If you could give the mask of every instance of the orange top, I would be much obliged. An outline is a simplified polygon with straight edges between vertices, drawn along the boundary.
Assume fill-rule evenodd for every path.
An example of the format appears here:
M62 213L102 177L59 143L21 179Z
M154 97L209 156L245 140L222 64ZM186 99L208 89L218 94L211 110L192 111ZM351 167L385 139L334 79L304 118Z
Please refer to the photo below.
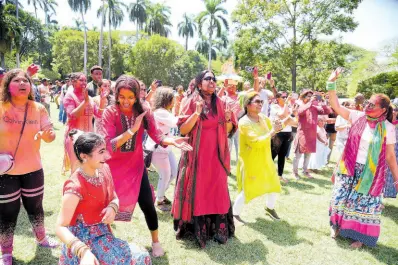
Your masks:
M52 128L52 124L48 114L45 108L42 104L29 100L28 103L28 109L25 127L15 159L15 165L13 169L6 174L13 175L20 175L36 171L42 168L40 153L40 148L41 140L34 140L34 136L40 131ZM10 102L0 102L0 153L7 153L13 156L15 151L20 135L24 118L25 108L14 107Z

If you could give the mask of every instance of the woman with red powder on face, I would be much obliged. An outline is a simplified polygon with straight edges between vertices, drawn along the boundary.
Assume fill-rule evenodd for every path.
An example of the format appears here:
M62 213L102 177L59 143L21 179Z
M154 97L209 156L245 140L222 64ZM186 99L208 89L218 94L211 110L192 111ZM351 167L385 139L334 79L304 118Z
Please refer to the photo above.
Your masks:
M330 103L334 111L352 124L342 157L335 171L333 193L329 211L331 230L331 235L334 239L338 235L354 240L350 247L359 248L364 244L371 247L375 247L380 234L382 203L382 193L386 178L386 170L388 164L394 179L394 185L398 188L398 168L394 149L396 140L395 127L391 123L393 111L390 105L390 99L384 94L374 94L365 106L364 112L348 109L340 105L336 93L336 80L342 69L338 68L329 78L327 86L329 91Z
M64 147L65 149L63 167L63 173L71 169L72 174L78 166L78 161L73 150L73 144L68 136L69 132L73 129L77 129L86 132L94 132L93 117L100 118L104 109L109 91L105 93L101 93L99 106L98 108L93 99L89 96L87 87L87 77L82 73L73 73L70 77L73 87L73 91L68 91L63 100L63 104L68 118L65 133Z
M0 91L0 153L13 155L15 163L12 169L0 175L0 264L12 265L13 238L18 216L22 202L33 228L33 232L36 238L36 242L39 246L50 248L57 247L58 243L46 235L44 225L43 197L44 191L44 175L40 155L41 140L50 143L56 138L51 121L45 107L33 100L32 83L27 73L20 69L15 69L8 72L5 76Z

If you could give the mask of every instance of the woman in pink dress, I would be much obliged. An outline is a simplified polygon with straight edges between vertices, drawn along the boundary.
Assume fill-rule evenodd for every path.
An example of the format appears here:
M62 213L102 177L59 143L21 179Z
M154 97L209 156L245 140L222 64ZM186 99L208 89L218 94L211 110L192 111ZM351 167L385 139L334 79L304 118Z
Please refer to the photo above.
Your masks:
M140 93L140 84L135 78L124 75L119 78L116 82L116 104L112 106L107 107L103 114L100 127L99 132L104 135L108 149L112 157L108 161L114 182L116 192L119 198L120 207L115 219L121 221L130 221L137 202L144 213L147 225L151 233L152 239L152 254L154 257L161 256L165 253L160 244L158 236L158 221L148 177L147 172L144 165L142 139L145 130L157 145L158 144L164 147L168 145L173 145L186 151L193 150L185 141L185 138L175 138L165 137L157 127L153 115L148 108L144 107L139 97Z
M63 100L64 108L67 114L67 124L65 133L64 144L65 151L64 155L63 170L64 175L69 169L73 173L78 166L78 161L73 150L73 144L68 136L69 132L73 129L77 129L86 132L94 132L93 121L94 116L100 119L106 102L107 93L102 93L101 95L99 107L95 104L93 99L88 94L88 90L86 89L87 83L87 77L82 73L73 73L70 77L73 87L73 91L67 92Z
M230 170L230 155L227 137L233 135L237 128L235 117L226 103L215 95L216 80L213 72L207 70L200 73L196 79L197 89L192 96L188 98L181 107L181 115L185 115L185 118L181 118L178 124L181 134L189 136L189 144L194 147L194 152L183 152L180 160L172 212L174 219L174 228L177 232L176 238L180 239L186 234L194 234L199 245L204 249L207 239L213 238L220 243L226 243L227 239L234 234L234 226L227 181Z

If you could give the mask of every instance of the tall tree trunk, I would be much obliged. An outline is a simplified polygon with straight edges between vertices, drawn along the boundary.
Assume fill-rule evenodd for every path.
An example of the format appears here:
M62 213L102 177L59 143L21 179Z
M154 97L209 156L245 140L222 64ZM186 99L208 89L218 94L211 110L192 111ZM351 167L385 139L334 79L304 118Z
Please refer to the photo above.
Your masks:
M208 56L209 60L208 65L208 70L211 70L211 66L212 54L211 56L212 48L212 31L211 29L209 36L209 49L208 54L209 52Z
M5 68L5 53L1 52L0 51L0 56L1 66L4 70Z
M87 30L85 26L85 24L84 15L82 11L81 12L82 20L84 32L84 68L83 72L86 76L87 74Z
M296 92L297 71L297 39L296 20L296 12L297 4L296 0L293 4L293 10L294 14L293 19L293 34L292 53L292 91L295 92Z
M186 37L186 41L185 48L187 52L188 49L188 34Z
M102 17L100 33L99 47L98 64L100 66L102 66L102 56L103 38L103 29L105 21L105 0L103 0L103 4Z
M139 37L139 21L137 17L136 22L136 40L138 43Z
M108 44L109 48L108 53L108 78L110 81L111 77L111 53L112 49L111 32L111 21L109 16L108 23L109 30L108 37ZM110 17L110 12L108 13L109 15Z
M19 49L20 45L16 45L16 67L19 68L20 66L20 58ZM20 1L16 0L16 19L19 20L19 2Z

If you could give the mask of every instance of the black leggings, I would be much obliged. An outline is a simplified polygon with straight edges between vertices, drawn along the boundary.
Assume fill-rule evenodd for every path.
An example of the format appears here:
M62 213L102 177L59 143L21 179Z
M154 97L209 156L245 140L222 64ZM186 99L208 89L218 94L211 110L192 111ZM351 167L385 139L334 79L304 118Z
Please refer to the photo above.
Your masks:
M44 185L44 174L42 168L41 170L21 175L7 175L7 174L0 176L0 249L4 255L4 253L11 253L13 249L13 237L21 204L21 199L30 221L33 227L33 231L37 239L41 239L45 237L44 222L44 214L42 202L43 201Z
M274 160L277 155L278 157L278 176L282 176L284 170L286 155L288 151L291 140L292 133L290 132L278 132L272 140L272 159Z
M152 192L149 181L148 176L146 169L144 169L144 171L141 183L139 196L138 199L138 203L145 217L147 225L150 231L154 231L158 229L158 219L156 210L154 204L153 195L152 197Z

